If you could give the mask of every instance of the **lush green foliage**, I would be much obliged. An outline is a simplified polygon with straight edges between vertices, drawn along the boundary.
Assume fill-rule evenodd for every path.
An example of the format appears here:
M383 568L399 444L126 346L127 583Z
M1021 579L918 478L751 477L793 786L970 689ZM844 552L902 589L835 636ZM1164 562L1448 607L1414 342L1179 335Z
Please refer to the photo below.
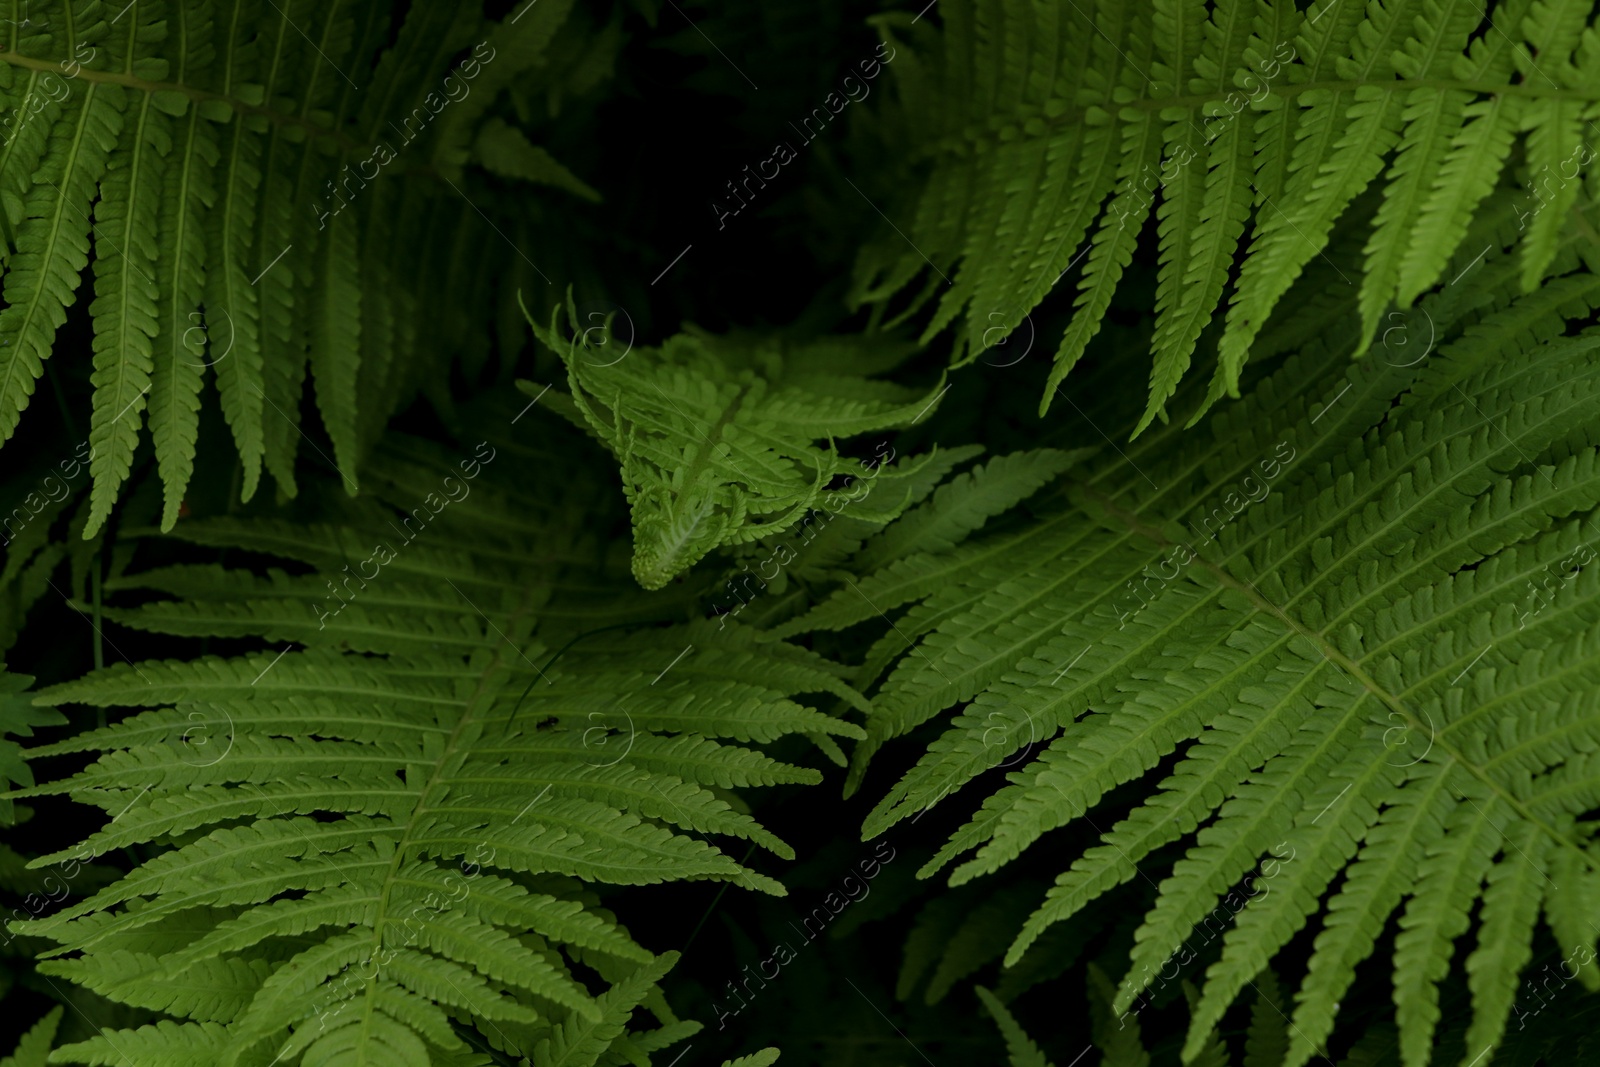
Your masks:
M102 754L73 777L19 795L62 791L121 815L72 854L79 859L149 841L176 844L115 885L36 922L32 931L84 956L40 967L113 998L195 1021L96 1038L76 1050L93 1061L113 1063L122 1040L151 1054L245 1063L257 1041L322 1063L366 1040L382 1062L427 1064L427 1046L456 1051L452 1013L537 1063L562 1063L575 1033L621 1024L671 962L636 945L580 883L647 884L682 878L717 878L780 895L784 889L681 831L742 837L787 858L793 850L714 792L818 777L732 742L770 742L793 732L860 736L860 730L784 699L793 691L853 693L811 653L698 626L617 631L651 609L643 598L596 617L583 594L607 577L586 563L584 486L557 500L523 500L512 472L560 453L501 441L455 463L439 449L394 441L366 467L375 499L403 511L406 485L441 485L393 526L380 505L336 508L314 525L217 520L184 525L183 536L203 545L268 552L312 569L302 575L189 564L120 577L111 587L180 595L106 617L158 633L262 636L282 652L120 665L41 693L40 702L156 708L30 753L34 758L84 750ZM573 975L561 953L605 976L612 989L596 997Z
M242 463L244 498L253 495L263 463L293 496L301 394L309 370L334 457L354 492L361 458L392 413L440 372L436 353L446 346L481 362L486 346L462 340L493 307L488 285L495 269L512 269L513 248L485 248L471 238L476 207L460 187L473 167L595 195L524 134L492 114L504 92L536 93L538 68L573 4L567 0L522 4L517 22L487 22L469 6L418 4L396 29L387 4L187 0L117 4L63 0L46 12L14 0L0 68L8 123L0 170L7 239L0 337L0 440L13 436L77 289L77 277L93 254L93 506L86 533L99 529L129 471L146 414L166 490L163 527L171 528L192 475L203 381L209 368Z
M1238 396L1242 368L1271 313L1298 276L1326 248L1336 224L1369 184L1385 191L1360 267L1360 345L1366 350L1392 301L1404 308L1441 280L1479 205L1495 186L1520 133L1526 137L1526 166L1537 176L1557 172L1549 211L1536 211L1522 249L1523 289L1536 289L1583 182L1571 179L1593 159L1584 140L1600 69L1600 49L1587 26L1593 5L1565 0L1511 0L1486 11L1483 0L1317 1L1301 12L1290 3L1249 0L1055 3L1051 0L959 0L942 5L943 30L923 22L910 32L912 55L897 61L906 159L932 163L899 214L914 220L901 235L890 229L865 248L857 268L855 300L884 302L932 268L913 307L944 289L924 338L964 315L956 349L974 356L1013 330L1084 255L1073 322L1063 337L1040 411L1094 336L1148 216L1157 218L1160 246L1150 403L1136 430L1165 412L1227 287L1240 249L1211 385L1197 413L1223 395Z
M1298 994L1289 1064L1317 1056L1358 966L1402 903L1393 977L1405 1063L1425 1063L1439 1017L1436 987L1481 895L1477 947L1467 960L1477 1017L1468 1042L1482 1049L1500 1043L1540 909L1562 943L1593 940L1588 814L1600 775L1575 754L1600 725L1596 550L1600 452L1585 433L1595 426L1599 335L1567 336L1540 296L1519 297L1516 258L1490 253L1469 298L1441 292L1418 309L1438 329L1439 351L1425 359L1348 361L1355 329L1333 331L1344 342L1310 344L1201 434L1174 429L1075 469L1026 526L938 551L897 556L782 629L846 628L907 605L877 645L897 656L874 696L868 741L855 752L858 773L879 746L958 704L968 705L866 820L876 835L1036 743L1042 747L927 864L928 874L977 849L951 876L954 885L997 870L1050 831L1098 806L1112 788L1165 766L1146 797L1066 870L1014 939L1013 960L1042 932L1133 877L1161 845L1189 840L1136 936L1132 972L1112 1007L1123 1013L1223 903L1238 917L1207 977L1185 1054L1198 1055L1211 1024L1311 917L1324 922ZM1551 282L1595 287L1569 251L1558 262L1578 269ZM869 653L858 682L878 677L884 659Z
M553 1066L822 1064L1533 1067L1600 1055L1600 822L1600 176L1600 22L1577 0L849 0L741 5L711 0L505 0L479 5L363 0L14 0L0 23L0 449L10 462L0 484L0 893L10 906L0 972L18 1064Z

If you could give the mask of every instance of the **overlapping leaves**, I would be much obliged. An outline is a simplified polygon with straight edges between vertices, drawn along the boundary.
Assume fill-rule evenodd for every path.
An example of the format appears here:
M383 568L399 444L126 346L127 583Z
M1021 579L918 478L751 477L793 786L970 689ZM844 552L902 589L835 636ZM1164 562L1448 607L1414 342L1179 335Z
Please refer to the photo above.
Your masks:
M124 625L161 633L267 639L262 652L119 664L42 692L39 702L149 709L29 753L31 759L97 752L76 774L14 795L65 793L104 809L110 820L81 845L35 862L45 864L136 847L149 857L121 880L27 925L26 932L58 943L42 970L172 1018L134 1030L110 1031L59 1054L98 1064L129 1054L166 1063L478 1063L487 1046L541 1064L591 1064L610 1050L661 1048L697 1028L674 1017L655 985L673 961L642 948L602 905L595 887L715 878L781 895L781 885L722 854L712 840L733 836L788 857L786 844L719 795L720 789L817 781L817 772L770 758L759 746L794 733L861 737L861 730L789 699L794 693L833 693L862 702L823 660L798 650L758 643L737 626L647 626L649 619L683 614L682 600L596 595L626 574L596 551L607 511L588 478L532 493L517 474L577 454L570 433L529 445L498 438L458 457L446 449L393 437L367 468L382 500L331 501L316 521L218 519L179 526L186 539L279 561L271 567L188 563L121 575L112 592L173 595L108 613ZM641 1003L658 1019L657 1030L625 1027Z
M1360 313L1304 348L1196 437L1169 430L1073 472L1034 504L1033 519L994 535L891 560L780 631L857 626L890 611L892 623L857 675L863 687L882 674L855 778L879 746L961 708L866 821L870 836L966 787L990 767L1017 767L924 869L927 876L955 862L954 884L994 872L1057 828L1086 817L1102 827L1101 842L1070 863L1014 939L1012 961L1044 930L1136 876L1162 879L1113 1009L1126 1013L1202 922L1226 928L1220 955L1206 970L1185 1056L1198 1056L1220 1015L1307 922L1317 930L1308 967L1298 978L1288 1064L1319 1056L1359 964L1375 950L1392 915L1400 927L1390 946L1402 1061L1426 1064L1439 1020L1439 987L1460 937L1472 938L1465 969L1474 1009L1466 1060L1500 1043L1541 917L1561 945L1593 945L1600 859L1590 843L1600 772L1589 755L1600 732L1600 349L1595 329L1563 335L1597 303L1595 278L1566 243L1554 257L1558 281L1523 296L1513 201L1502 201L1455 268L1474 280L1429 297L1407 324L1418 345L1377 349L1355 365ZM1143 797L1121 818L1095 813L1115 786L1144 781ZM1179 843L1182 857L1164 874L1150 867L1157 850Z
M65 0L47 5L13 0L0 27L0 203L5 231L0 339L0 441L14 435L89 265L93 281L92 505L84 535L92 536L110 514L147 424L166 493L163 526L175 522L194 471L204 383L210 371L242 465L241 495L252 497L264 465L293 496L302 394L308 373L336 461L354 492L360 459L419 385L444 378L446 353L483 361L487 332L469 327L493 312L495 268L519 274L532 262L505 243L483 245L483 215L461 191L464 164L481 161L493 172L595 195L518 130L486 115L500 91L529 76L571 11L571 0L521 4L506 22L490 22L469 5L416 4L391 28L392 4L190 0Z
M1004 340L1070 271L1076 278L1075 312L1059 347L1040 411L1098 330L1150 218L1160 241L1150 400L1136 432L1164 413L1195 357L1212 352L1202 333L1225 306L1210 389L1186 402L1196 411L1237 390L1253 344L1293 281L1322 254L1353 201L1370 186L1382 186L1383 200L1358 275L1360 348L1366 348L1392 304L1404 309L1438 282L1521 140L1526 179L1521 280L1530 292L1544 276L1571 208L1584 188L1597 190L1590 122L1600 101L1600 48L1596 48L1593 5L1576 0L1318 0L1307 7L1288 0L1100 0L1062 4L1049 0L953 0L938 6L942 32L929 19L882 17L883 33L908 32L890 64L901 100L893 118L918 177L902 195L903 173L883 187L900 228L884 225L857 261L855 299L883 303L925 275L904 314L940 295L924 340L960 319L957 350L971 356Z

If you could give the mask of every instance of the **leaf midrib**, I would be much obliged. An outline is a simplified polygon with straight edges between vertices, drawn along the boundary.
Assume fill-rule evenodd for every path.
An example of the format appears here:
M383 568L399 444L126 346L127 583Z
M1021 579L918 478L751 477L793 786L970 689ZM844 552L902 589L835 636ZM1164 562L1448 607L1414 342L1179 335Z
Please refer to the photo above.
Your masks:
M340 131L322 126L298 115L285 114L263 105L255 105L227 93L207 90L181 83L152 81L124 72L81 69L75 79L94 84L113 84L148 94L163 92L178 93L188 98L192 103L221 102L239 114L260 116L277 125L300 127L313 137L333 140L347 152L354 154L369 153L373 146L359 143ZM0 52L0 62L38 73L57 71L61 61L31 57L7 50Z
M1600 100L1600 86L1594 89L1541 87L1530 82L1498 83L1436 78L1381 80L1343 79L1314 80L1281 86L1267 86L1267 94L1282 101L1284 106L1306 107L1297 103L1295 98L1312 91L1345 92L1366 88L1388 93L1409 93L1415 90L1461 91L1488 96L1506 94L1537 99ZM1116 112L1123 110L1158 113L1165 108L1192 108L1224 100L1228 94L1207 93L1167 97L1144 97L1124 103L1107 99L1090 106L1096 110ZM958 137L948 135L914 157L924 159L939 156L965 156L999 141L985 126L981 133L975 126ZM1042 113L1015 116L1015 125L1033 121L1041 122L1047 131L1069 126L1085 124L1090 108L1078 108L1053 117ZM1275 109L1251 108L1252 112L1260 114ZM1040 133L1039 138L1047 138L1049 133ZM0 62L8 57L0 52Z

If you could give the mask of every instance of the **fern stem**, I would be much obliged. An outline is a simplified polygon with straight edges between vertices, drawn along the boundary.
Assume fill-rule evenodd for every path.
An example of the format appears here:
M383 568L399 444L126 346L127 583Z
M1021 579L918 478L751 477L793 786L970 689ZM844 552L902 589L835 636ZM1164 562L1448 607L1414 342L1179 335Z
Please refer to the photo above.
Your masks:
M93 644L93 656L95 671L104 670L103 638L102 633L102 588L100 568L101 558L98 550L91 560L91 577L92 603L95 637ZM101 710L101 719L105 717Z
M373 936L367 959L375 959L382 948L391 896L397 873L405 859L419 817L428 810L429 801L439 785L440 771L454 756L466 727L473 718L478 702L488 691L490 678L502 662L504 646L510 642L501 642L495 649L492 657L479 674L475 688L463 705L460 716L441 748L420 791L416 802L405 822L402 836L395 846L388 870L382 881L383 888L374 913ZM365 1007L370 1014L378 971L375 966L372 976L366 980ZM508 626L518 617L532 610L529 599L525 598L521 607L508 619Z
M1264 93L1291 103L1302 94L1314 91L1353 91L1365 88L1391 93L1408 94L1416 90L1461 91L1489 96L1502 94L1539 99L1562 99L1591 102L1600 100L1600 88L1543 88L1531 82L1495 83L1428 78L1381 81L1354 79L1313 80L1284 86L1268 85ZM1144 97L1125 103L1102 102L1084 108L1070 109L1056 115L1034 114L1027 117L1040 121L1046 129L1059 129L1083 124L1091 110L1113 107L1138 111L1159 112L1168 108L1191 108L1226 100L1228 94L1211 92L1169 97ZM919 159L949 154L962 155L1000 142L994 132L985 127L982 131L968 129L946 137L930 150L915 154ZM1266 109L1252 109L1252 114L1262 114ZM961 147L957 152L947 150L953 145ZM6 54L0 52L0 60L6 60Z
M285 114L263 105L252 104L228 94L201 89L175 82L158 82L119 72L81 69L74 78L92 84L113 84L149 94L160 92L178 93L197 103L211 101L222 102L237 113L260 116L275 124L303 128L311 137L330 139L346 151L357 154L371 153L373 146L360 144L342 132L319 125L303 117ZM60 61L30 57L13 51L2 51L0 55L0 62L31 71L54 72L59 71Z
M684 955L713 912L732 883L725 880L713 900L694 927L679 952ZM749 860L757 846L752 842L739 862L742 868Z
M102 598L101 556L97 549L91 560L91 579L93 626L93 636L92 647L94 667L97 672L104 670ZM98 729L104 729L106 725L106 712L104 706L96 707L96 725Z

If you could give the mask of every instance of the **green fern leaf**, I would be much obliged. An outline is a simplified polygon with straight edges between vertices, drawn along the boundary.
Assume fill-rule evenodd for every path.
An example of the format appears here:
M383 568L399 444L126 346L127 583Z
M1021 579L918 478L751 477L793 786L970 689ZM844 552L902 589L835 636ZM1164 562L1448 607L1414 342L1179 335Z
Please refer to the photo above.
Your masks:
M1106 1067L1149 1067L1151 1059L1143 1044L1138 1020L1117 1015L1111 1004L1113 991L1111 982L1098 965L1091 963L1088 969L1088 977L1093 1045L1101 1051Z
M390 33L388 4L185 0L143 0L121 12L81 3L62 7L63 28L21 13L0 45L0 102L10 131L0 151L0 199L9 238L0 262L0 441L13 436L86 266L92 264L94 490L86 536L97 534L127 477L142 423L149 426L165 495L163 525L172 528L193 474L203 373L210 367L242 467L241 497L252 499L264 464L290 496L307 360L337 464L350 479L389 416L441 371L436 353L466 331L430 312L436 298L460 312L487 307L498 295L474 278L520 250L463 236L482 221L461 190L482 171L451 145L471 145L519 73L538 66L572 4L548 2L514 25L459 8L416 8ZM398 221L406 221L420 273L378 256ZM448 182L423 177L431 150L452 158ZM373 346L384 349L376 388L363 389ZM371 84L358 93L350 71L375 73Z
M48 1062L52 1044L64 1010L61 1005L51 1010L24 1034L14 1052L0 1061L0 1067L43 1067Z
M1276 1067L1286 1058L1288 1049L1287 1021L1276 1004L1281 992L1275 974L1269 970L1258 977L1257 984L1257 995L1251 1006L1250 1022L1246 1037L1246 1048L1243 1067Z
M504 1048L542 1063L597 1063L675 957L647 953L573 881L639 886L675 879L720 879L781 896L783 886L724 855L711 840L730 835L792 857L789 846L711 788L818 778L735 742L778 743L792 734L862 736L860 729L789 700L798 693L831 692L866 704L818 655L763 640L737 626L641 627L638 598L599 633L562 628L563 582L587 592L624 571L574 572L573 532L518 509L516 471L498 452L526 448L504 440L469 462L417 443L394 441L379 450L362 503L322 494L332 520L320 526L197 521L179 527L200 544L286 550L327 563L331 580L194 566L125 577L115 587L178 593L117 615L129 627L247 637L289 632L304 644L235 657L122 664L45 692L39 700L149 709L30 753L97 752L77 775L39 786L22 774L14 797L68 792L117 816L85 843L90 854L132 846L153 849L149 859L120 880L26 924L28 933L57 943L43 969L115 1000L189 1020L106 1034L62 1052L95 1063L122 1049L172 1062L430 1062L464 1051L451 1017L501 1035ZM403 514L412 486L441 480L452 498ZM408 602L408 622L376 626L394 596ZM573 963L605 975L609 990L593 991ZM348 546L367 545L365 564L347 572ZM400 538L390 516L402 516L417 543Z
M599 1017L594 1020L573 1020L564 1025L553 1037L536 1048L532 1060L539 1067L592 1067L623 1029L630 1015L649 990L677 961L677 953L666 953L654 963L640 966L634 975L615 986L601 998Z
M1454 250L1466 233L1471 213L1493 188L1512 145L1512 139L1520 119L1520 101L1502 96L1489 102L1470 105L1465 109L1469 120L1454 141L1424 208L1402 264L1398 295L1401 305L1409 305L1419 293L1439 280L1449 255L1444 249Z
M0 314L0 361L4 368L0 386L0 441L12 437L51 347L89 256L90 205L122 126L123 94L119 87L93 84L71 98L58 121L51 125L45 158L33 174L33 184L26 195L14 253L7 264L3 290L6 307Z
M1224 395L1238 397L1245 365L1292 284L1324 256L1339 226L1356 223L1351 208L1368 189L1383 194L1360 272L1341 270L1341 282L1360 291L1364 351L1391 301L1406 309L1444 274L1523 133L1538 191L1524 263L1524 285L1531 291L1549 267L1556 237L1582 192L1580 123L1594 116L1593 54L1585 45L1586 6L1528 0L1393 0L1362 5L1323 0L1302 11L1285 0L1211 4L1013 4L990 8L980 0L941 4L942 36L915 18L908 41L893 41L899 96L886 106L884 125L904 138L900 181L883 183L907 202L883 208L886 218L911 220L868 241L856 263L851 299L883 306L931 269L935 275L896 320L916 315L940 283L950 283L924 330L925 341L956 324L955 366L1005 342L1075 263L1087 255L1071 316L1040 406L1045 410L1097 331L1149 213L1157 218L1158 268L1149 402L1135 434L1163 415L1197 355L1211 355L1202 333L1233 280L1209 394L1191 402L1201 412Z
M1069 861L1006 955L1013 964L1042 933L1142 872L1170 845L1180 850L1135 936L1130 969L1110 1008L1127 1012L1164 966L1216 938L1221 948L1197 995L1184 1056L1209 1056L1222 1015L1308 924L1315 930L1287 1041L1290 1067L1322 1054L1358 967L1377 950L1386 922L1398 914L1394 983L1402 1062L1426 1064L1440 1018L1439 993L1459 938L1473 937L1466 973L1475 1004L1465 1060L1499 1046L1539 915L1582 944L1595 936L1580 921L1588 876L1557 889L1548 873L1596 867L1587 826L1594 768L1570 753L1600 734L1593 700L1600 573L1590 567L1600 505L1600 457L1586 433L1600 400L1600 336L1569 321L1588 317L1591 276L1562 245L1552 261L1567 270L1540 293L1521 297L1514 211L1505 211L1487 250L1464 249L1452 269L1474 266L1482 280L1426 298L1421 309L1438 330L1432 356L1346 362L1364 339L1356 331L1310 342L1197 440L1168 428L1062 475L1070 505L942 543L922 557L885 558L781 633L865 623L876 613L843 607L862 595L895 616L857 678L876 687L853 782L879 748L953 708L958 711L866 820L867 836L977 788L986 769L1010 770L920 873L926 877L956 861L952 885L998 871L1069 822L1093 818L1100 841ZM1106 825L1094 808L1142 789L1126 814Z
M1053 1067L1042 1052L1028 1037L1005 1006L986 988L978 986L974 990L985 1008L994 1019L1006 1041L1011 1067Z
M163 1020L137 1029L105 1030L93 1038L61 1047L51 1059L55 1062L77 1062L99 1067L112 1067L130 1062L159 1062L177 1067L203 1067L217 1063L223 1044L225 1031L220 1025L212 1023L181 1024Z
M354 215L335 217L322 244L322 259L313 271L312 322L310 332L310 368L315 382L317 404L333 443L335 462L348 491L354 493L359 482L353 472L360 457L355 419L359 406L357 399L361 320L356 223Z
M544 148L532 144L522 132L499 120L489 120L480 130L474 146L475 155L490 172L506 177L559 188L591 202L600 202L601 196L558 161Z
M91 510L83 537L92 538L107 517L131 465L153 372L152 341L158 326L157 291L152 274L155 268L156 224L162 186L162 165L172 146L166 118L154 106L150 96L139 99L125 131L130 144L112 156L95 211L97 254L95 264L96 299L89 309L95 321L94 409L89 437L93 446Z
M732 1060L724 1061L723 1067L771 1067L780 1057L779 1049L774 1048L768 1048L752 1054Z
M176 253L158 265L157 291L162 294L157 335L161 340L154 359L149 399L150 423L165 496L161 527L170 530L178 515L193 471L193 458L198 436L201 384L207 356L202 341L205 242L204 219L215 198L211 172L219 159L212 128L201 119L198 106L177 120L178 137L173 160L167 169L160 226L170 237Z
M0 783L7 785L33 786L34 777L21 747L12 737L31 737L35 727L57 725L65 721L58 712L34 707L30 696L23 695L33 682L31 677L0 672ZM16 820L15 805L9 798L0 799L0 825L12 825Z
M1459 127L1471 94L1457 90L1422 88L1411 91L1404 103L1403 130L1394 161L1387 172L1384 201L1380 207L1366 249L1365 273L1361 283L1362 330L1369 343L1398 283L1407 237L1419 224L1424 198L1438 177L1448 149L1450 135ZM1421 35L1410 38L1395 59L1397 73L1409 80L1426 80L1437 76L1460 51L1483 17L1483 4L1477 0L1458 0L1452 3L1427 2L1418 18Z

